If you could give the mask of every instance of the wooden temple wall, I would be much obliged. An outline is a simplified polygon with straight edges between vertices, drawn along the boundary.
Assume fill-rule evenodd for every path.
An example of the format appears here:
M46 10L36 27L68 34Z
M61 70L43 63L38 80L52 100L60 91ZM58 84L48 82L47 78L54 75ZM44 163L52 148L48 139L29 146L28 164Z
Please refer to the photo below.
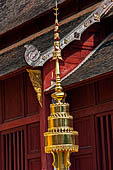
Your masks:
M0 124L0 153L1 151L0 160L0 168L6 170L32 170L41 169L45 170L47 169L51 170L53 169L51 164L52 162L51 156L44 154L44 139L43 135L45 128L47 131L47 116L50 114L49 109L50 99L50 95L43 95L43 104L44 106L42 110L39 105L33 88L27 73L23 72L15 76L0 81ZM113 156L112 150L113 126L113 76L111 76L85 84L78 87L72 87L68 90L66 90L67 96L67 100L70 104L70 112L74 118L74 129L79 132L79 142L80 148L79 153L72 154L71 159L72 164L71 169L78 170L98 170L102 170L112 170L113 166L112 162Z
M50 113L49 108L50 101L51 99L50 95L45 95L43 91L43 108L41 109L37 100L36 95L29 78L27 72L22 72L0 81L0 154L0 169L5 170L41 170L53 170L52 163L52 157L44 153L44 139L43 134L47 129L47 117ZM74 170L98 170L109 170L113 169L112 161L113 157L112 149L113 127L113 76L96 81L77 87L71 85L70 90L66 90L67 92L67 99L70 104L70 112L74 117L74 129L79 132L79 140L80 148L79 153L72 154L71 159L72 164L71 169ZM75 41L69 44L69 46L62 51L64 60L61 64L61 77L65 76L81 63L94 48L103 40L104 36L104 32L100 26L98 27L96 23L86 31L83 35L81 41ZM44 65L43 70L43 88L44 90L51 85L51 80L55 80L55 76L54 67L55 69L54 61L51 59Z
M78 170L103 170L112 170L113 168L113 153L112 149L113 145L113 76L109 76L109 77L99 80L93 83L86 84L86 85L71 89L71 90L67 91L68 101L70 104L70 111L74 118L74 129L78 131L79 133L79 141L80 149L78 153L72 154L71 161L72 161L72 165L71 169Z
M24 72L25 73L22 73L12 77L5 80L0 81L0 142L0 169L5 170L37 170L41 169L41 155L40 134L40 107L37 100L36 93L35 93L29 78L28 73Z

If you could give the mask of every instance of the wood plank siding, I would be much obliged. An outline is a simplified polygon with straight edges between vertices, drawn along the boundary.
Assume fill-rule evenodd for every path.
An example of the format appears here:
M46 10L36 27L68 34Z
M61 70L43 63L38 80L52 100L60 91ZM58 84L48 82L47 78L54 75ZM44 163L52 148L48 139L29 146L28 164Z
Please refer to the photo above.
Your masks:
M96 170L106 170L110 169L109 170L113 169L113 165L112 161L113 157L112 149L113 137L113 126L112 128L113 120L113 77L112 75L108 77L89 84L68 90L67 93L68 98L67 99L70 104L70 107L71 113L74 117L74 127L79 133L79 141L80 149L78 153L72 154L72 165L71 169L82 170L86 170L84 169L91 170L89 169Z
M36 169L41 170L41 160L40 129L40 106L37 100L36 93L35 93L27 73L25 72L18 75L9 78L3 81L0 81L0 92L1 90L0 97L0 110L1 108L0 115L1 120L0 123L0 146L0 153L1 151L2 155L0 158L1 165L1 169L8 170L29 170L33 169L32 170Z

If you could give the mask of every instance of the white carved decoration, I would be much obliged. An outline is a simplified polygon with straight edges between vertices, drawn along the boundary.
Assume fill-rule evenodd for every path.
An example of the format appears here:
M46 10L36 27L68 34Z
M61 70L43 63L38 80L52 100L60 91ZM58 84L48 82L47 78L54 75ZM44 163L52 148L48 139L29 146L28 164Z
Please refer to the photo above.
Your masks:
M97 22L100 22L100 20L113 6L113 0L104 0L100 6L90 15L80 24L69 33L60 41L61 49L62 49L68 45L70 43L75 40L80 40L81 38L82 33L89 27L93 24ZM37 66L43 66L45 62L51 58L52 58L54 48L53 46L47 50L40 54L40 53L37 48L32 45L25 45L26 49L25 55L25 59L28 64L34 67Z

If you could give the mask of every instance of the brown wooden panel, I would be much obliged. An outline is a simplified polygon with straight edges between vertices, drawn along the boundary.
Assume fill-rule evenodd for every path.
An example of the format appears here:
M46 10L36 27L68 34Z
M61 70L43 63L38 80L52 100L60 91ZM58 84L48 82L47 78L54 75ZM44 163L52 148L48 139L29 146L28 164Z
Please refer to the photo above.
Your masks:
M101 80L97 83L98 87L98 102L101 103L113 100L113 76L111 77L109 77L105 79Z
M68 99L70 104L70 110L78 110L82 108L88 107L95 104L95 97L94 88L94 84L90 84L83 86L73 89L69 91L67 97L68 95Z
M19 76L16 76L12 78L6 79L4 83L5 85L5 112L4 119L6 120L15 118L23 115L24 114L23 101L23 88L22 79L22 75L17 75Z
M21 127L17 129L12 129L9 131L3 131L2 134L2 146L4 146L1 151L2 155L2 170L4 167L4 170L13 170L11 169L16 170L25 170L25 154L26 156L27 158L27 155L25 153L24 136L24 130L21 129L24 127Z
M29 160L29 170L41 170L41 160L39 159L33 159Z
M36 152L40 152L40 124L39 123L36 123L28 125L28 152L31 153Z
M0 131L8 130L13 128L17 129L15 128L28 124L40 121L40 116L38 113L37 115L33 115L28 117L26 117L19 119L8 122L0 125Z
M94 120L94 116L90 116L88 117L76 119L74 121L74 130L77 130L79 133L79 152L77 153L72 154L71 159L72 164L71 169L72 170L74 169L79 170L86 170L84 169L91 170L95 170L97 169L96 164L96 154L95 149L96 151L95 144L95 131Z
M92 147L93 145L93 139L94 141L93 137L94 131L93 127L94 125L93 121L93 117L89 116L91 117L84 118L81 118L77 120L74 121L74 129L78 131L79 133L79 142L80 150L82 149L86 149Z
M25 102L26 100L25 105L25 110L26 114L32 114L39 113L39 107L40 107L38 102L36 93L33 87L29 77L28 74L29 73L24 73L24 77L25 83L24 81L25 91Z
M94 166L93 165L93 159L92 155L82 155L84 156L80 156L78 159L76 156L72 158L72 163L71 170L95 170Z

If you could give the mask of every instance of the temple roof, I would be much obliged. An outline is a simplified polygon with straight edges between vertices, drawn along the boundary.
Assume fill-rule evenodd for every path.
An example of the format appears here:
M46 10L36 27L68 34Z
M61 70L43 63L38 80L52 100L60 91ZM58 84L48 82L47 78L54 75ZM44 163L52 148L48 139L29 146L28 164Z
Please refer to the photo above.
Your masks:
M100 75L105 73L113 71L113 33L112 33L101 43L100 43L98 47L88 55L86 59L81 64L65 77L61 80L62 84L62 86L66 86L71 85L78 82L92 78ZM54 86L47 89L47 91L53 89Z
M50 51L52 55L53 39L53 25L50 29L49 27L45 32L44 30L41 32L35 34L13 45L7 48L0 51L0 76L2 76L14 71L15 71L23 67L27 66L27 64L24 57L25 53L25 47L23 47L27 44L29 45L31 44L35 46L41 53L41 56L46 55L48 51ZM90 17L92 17L92 14L95 9L100 5L98 4L96 5L94 5L94 6L84 10L68 19L67 18L65 23L65 21L63 21L59 24L61 25L60 30L61 30L60 35L61 39L65 38L65 36L69 35L70 37L70 33L73 32L72 30L76 31L76 29L78 30L79 25L81 28L81 23L85 24L84 23L84 21L88 19ZM42 62L43 62L42 65L51 57L49 57L44 61L43 59ZM41 66L41 65L42 64L38 65ZM62 1L63 3L63 0ZM50 43L47 43L48 42Z
M55 6L55 1L53 0L45 0L47 1L41 0L22 0L2 0L0 3L0 34L2 34L9 30L22 24L25 22L30 20L35 17L40 15L46 11L47 11ZM67 0L59 0L58 2L59 4Z
M52 45L53 47L53 28L51 31L44 33L41 34L41 33L36 34L36 35L35 39L33 34L33 37L27 38L27 41L22 41L22 45L21 42L17 43L17 47L10 47L12 48L8 50L8 47L5 52L5 50L1 50L0 53L0 76L2 76L9 73L19 69L25 66L27 66L27 64L24 57L25 53L25 49L24 45L29 44L31 44L35 46L41 53L45 53L45 51L49 49ZM92 11L91 10L86 12L82 16L81 13L76 17L67 23L61 25L60 30L60 37L62 38L66 36L70 31L76 27L86 18L90 15ZM50 43L47 43L48 42Z

